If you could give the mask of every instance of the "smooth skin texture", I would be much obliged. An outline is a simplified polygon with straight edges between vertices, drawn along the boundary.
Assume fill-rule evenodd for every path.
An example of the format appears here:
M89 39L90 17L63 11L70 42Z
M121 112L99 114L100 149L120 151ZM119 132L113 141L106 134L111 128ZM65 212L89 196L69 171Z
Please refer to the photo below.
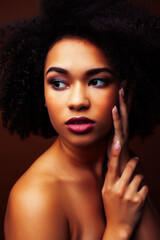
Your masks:
M147 186L139 187L142 179L142 175L136 175L132 178L138 159L128 159L128 137L127 108L123 98L120 84L116 78L111 66L101 50L89 41L80 39L65 38L54 44L48 53L45 64L44 79L45 104L48 110L51 122L59 135L51 147L42 155L33 164L17 182L10 193L5 220L5 232L6 240L81 240L111 240L130 239L135 227L140 219L148 190ZM147 202L146 207L136 235L134 239L152 240L158 240L159 234L158 223ZM83 116L91 119L95 122L92 130L84 134L75 134L66 127L66 121L72 117ZM109 157L108 170L104 178L103 169L105 164L104 157L107 151ZM119 102L120 106L121 119L115 107ZM113 126L115 130L115 135L111 136Z
M99 51L95 46L90 44L84 40L72 40L74 44L68 44L70 40L64 39L55 44L48 54L45 67L45 82L44 84L46 104L52 124L58 133L60 138L64 145L67 144L68 147L79 146L77 147L89 146L90 144L100 142L105 148L106 136L110 130L112 125L112 109L118 102L118 94L119 84L116 80L111 68L104 55L103 52ZM65 122L72 117L79 117L82 116L92 119L95 123L94 130L87 134L79 135L71 133L65 126ZM54 68L58 68L63 71L69 72L64 74L56 72L61 70L52 70ZM59 88L55 87L59 80ZM97 71L100 73L93 74Z

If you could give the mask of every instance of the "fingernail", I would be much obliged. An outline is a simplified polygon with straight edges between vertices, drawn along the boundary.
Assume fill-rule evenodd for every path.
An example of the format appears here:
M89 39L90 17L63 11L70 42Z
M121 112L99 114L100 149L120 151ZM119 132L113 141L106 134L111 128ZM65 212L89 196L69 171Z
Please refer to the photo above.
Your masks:
M113 109L115 114L118 114L118 110L116 104Z
M116 142L114 147L115 151L118 151L120 148L120 143L118 139L117 142Z
M122 87L120 91L121 91L121 94L123 98L125 95L124 88Z
M134 157L138 162L139 158L139 157L136 156Z

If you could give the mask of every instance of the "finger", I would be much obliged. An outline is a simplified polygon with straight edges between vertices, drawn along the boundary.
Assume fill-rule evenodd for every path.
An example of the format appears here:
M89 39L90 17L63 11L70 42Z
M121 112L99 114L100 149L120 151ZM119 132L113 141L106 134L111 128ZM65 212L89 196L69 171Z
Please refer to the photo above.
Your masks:
M119 176L119 162L121 147L120 142L114 138L113 140L112 149L111 147L111 152L108 164L108 169L106 177L107 181L109 181L114 182Z
M149 191L148 186L144 185L146 186L143 186L139 192L135 195L134 200L136 202L137 202L140 208L143 206L148 193L148 189Z
M144 185L140 190L138 193L143 199L143 201L146 199L149 189L147 185Z
M119 116L118 110L116 106L114 106L114 108L112 110L112 114L114 127L115 135L120 142L122 142L123 136L122 126L121 121L120 114Z
M121 190L122 191L126 191L126 189L128 186L131 180L131 178L136 167L138 162L137 158L132 158L126 165L124 170L119 180L119 187Z
M133 179L129 185L127 191L126 195L133 196L135 195L135 192L136 194L144 177L142 176L144 175L138 174L136 175L135 175Z
M128 136L128 117L127 106L125 102L124 95L124 90L122 87L119 91L119 97L120 109L121 119L123 131L123 133L127 138Z

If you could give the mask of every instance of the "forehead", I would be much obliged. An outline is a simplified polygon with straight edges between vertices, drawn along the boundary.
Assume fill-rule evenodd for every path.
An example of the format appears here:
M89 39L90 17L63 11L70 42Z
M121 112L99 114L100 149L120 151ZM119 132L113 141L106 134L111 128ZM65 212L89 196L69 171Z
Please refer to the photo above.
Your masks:
M75 63L77 65L89 67L97 67L104 67L109 65L109 62L104 53L100 48L93 43L85 39L75 38L63 38L55 43L50 49L46 57L45 67L49 67L54 64L59 65L63 65L63 67L68 68L69 68L71 64Z

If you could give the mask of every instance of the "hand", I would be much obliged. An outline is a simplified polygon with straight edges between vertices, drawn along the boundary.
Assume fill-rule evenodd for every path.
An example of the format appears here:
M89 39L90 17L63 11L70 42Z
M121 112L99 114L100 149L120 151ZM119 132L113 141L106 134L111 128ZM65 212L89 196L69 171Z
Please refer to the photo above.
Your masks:
M127 162L129 161L130 157L128 142L128 134L129 130L128 125L128 114L130 107L131 103L131 99L128 99L128 101L127 106L124 99L124 91L122 87L119 91L119 97L120 115L116 106L112 109L112 113L114 129L114 138L119 141L121 145L120 164L120 172L122 173L123 170ZM113 136L111 136L107 149L108 156L110 156L111 149L113 138Z
M111 149L110 157L108 165L108 169L102 190L102 194L105 212L107 221L106 236L112 236L103 239L116 239L117 236L122 236L124 233L128 237L124 239L129 239L141 215L143 205L147 195L148 191L148 186L143 186L139 191L140 184L143 178L143 175L136 175L132 178L133 173L136 167L138 160L135 158L130 159L126 165L121 176L120 171L120 161L121 145L119 141L115 135ZM117 234L115 237L115 233Z

